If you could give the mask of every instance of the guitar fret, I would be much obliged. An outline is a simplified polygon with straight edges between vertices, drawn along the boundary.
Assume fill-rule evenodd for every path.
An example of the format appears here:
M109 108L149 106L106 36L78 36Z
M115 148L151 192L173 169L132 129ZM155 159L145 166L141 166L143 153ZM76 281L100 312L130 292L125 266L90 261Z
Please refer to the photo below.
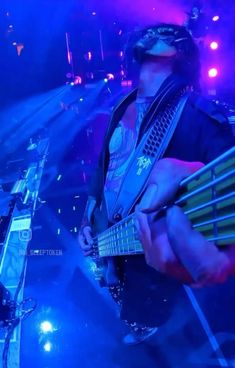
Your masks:
M232 233L232 234L220 236L210 238L206 239L209 241L213 241L226 240L235 239L235 233Z
M129 254L130 250L131 252L131 247L130 246L132 242L132 238L129 243L128 241L128 250L127 248ZM130 222L131 224L131 219Z
M129 245L130 245L129 238L128 230L127 228L128 224L127 220L124 225L124 236L126 240L124 245L125 245L123 249L123 252L126 253Z
M197 179L203 174L212 168L217 166L222 162L229 160L230 158L234 158L235 154L235 147L232 147L231 149L227 151L223 154L208 164L197 171L196 172L185 179L180 183L181 186L185 186L189 183L196 179Z
M219 197L214 200L209 201L204 203L201 205L194 207L189 210L185 211L186 216L187 215L196 211L212 205L216 203L219 203L225 200L230 199L234 196L235 196L235 192L231 192L233 193L230 193L221 197Z
M213 231L214 237L217 237L218 235L218 231L217 224L215 221L213 224ZM212 187L212 200L215 200L217 198L216 194L217 194L216 190L216 186L214 184ZM212 208L213 217L215 218L217 215L217 210L216 203L213 203ZM211 170L211 177L213 183L216 179L215 169L213 167Z
M209 183L202 186L193 191L192 192L182 196L174 203L177 205L179 205L195 195L200 193L207 189L209 189L230 177L230 176L235 175L235 170L233 170L223 175Z
M231 219L231 218L235 218L235 213L232 214L219 217L215 217L215 218L211 220L205 221L199 223L193 224L193 228L196 228L212 224L212 223L217 222L217 223L220 222Z

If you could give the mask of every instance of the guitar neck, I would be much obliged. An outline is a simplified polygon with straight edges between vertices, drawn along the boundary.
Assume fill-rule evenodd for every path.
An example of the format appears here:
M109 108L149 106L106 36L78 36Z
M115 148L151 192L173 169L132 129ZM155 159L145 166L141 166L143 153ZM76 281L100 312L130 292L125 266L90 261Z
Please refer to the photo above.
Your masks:
M234 147L218 158L181 182L180 187L184 193L176 200L175 204L181 206L184 212L190 219L194 229L200 231L209 241L213 241L219 246L235 243L235 147ZM102 233L97 238L97 249L100 257L141 254L143 250L142 246L137 237L137 232L135 226L134 213L125 218Z

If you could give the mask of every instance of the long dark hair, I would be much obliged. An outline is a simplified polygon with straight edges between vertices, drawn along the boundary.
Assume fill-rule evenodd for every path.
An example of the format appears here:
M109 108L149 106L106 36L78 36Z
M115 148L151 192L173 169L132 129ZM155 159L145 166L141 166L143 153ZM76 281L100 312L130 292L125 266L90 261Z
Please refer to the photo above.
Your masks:
M178 39L182 38L184 40L177 42L175 42L175 46L177 50L177 54L173 66L173 72L174 72L180 75L190 84L196 89L199 89L200 81L200 73L201 69L199 49L190 33L188 31L184 26L180 26L172 25L177 31L177 37Z

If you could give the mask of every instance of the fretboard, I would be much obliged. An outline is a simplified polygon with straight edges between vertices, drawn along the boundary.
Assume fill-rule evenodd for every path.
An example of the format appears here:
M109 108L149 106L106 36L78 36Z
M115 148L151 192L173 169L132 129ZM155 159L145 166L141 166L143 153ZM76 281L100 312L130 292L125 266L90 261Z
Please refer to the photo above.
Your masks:
M184 192L175 202L175 204L181 206L186 214L192 222L193 228L201 232L209 241L213 241L219 246L235 243L235 147L234 147L186 179L181 182L180 186ZM97 250L100 257L141 254L143 251L142 245L138 239L135 224L134 214L133 213L97 236Z

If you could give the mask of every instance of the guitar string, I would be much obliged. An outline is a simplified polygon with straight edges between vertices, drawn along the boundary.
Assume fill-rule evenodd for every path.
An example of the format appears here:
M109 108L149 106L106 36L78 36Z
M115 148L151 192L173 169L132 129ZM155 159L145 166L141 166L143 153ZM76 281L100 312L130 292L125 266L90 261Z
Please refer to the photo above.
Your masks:
M120 230L125 232L130 229L133 228L133 223L132 221L131 225L127 223L129 219L130 220L133 221L133 214L132 214L127 217L119 222L119 223L108 229L104 232L96 237L93 238L93 241L100 240L102 241L102 245L105 249L105 245L110 242L104 242L105 239L115 235L117 231L119 231L119 235L118 240L122 240L125 238L120 236ZM222 180L229 177L229 176L235 172L234 169L232 172L230 171L224 175L221 176L212 182L201 187L195 190L188 195L181 197L176 203L178 204L183 201L187 198L188 199L194 195L196 195L211 187L212 187L217 184ZM228 196L221 197L216 199L216 203L224 199L228 199L228 197L231 197L231 194ZM202 207L196 206L198 207L193 207L190 211L191 212L196 211ZM213 203L213 201L208 201L210 202L205 202L203 205L204 207ZM125 225L124 229L120 227L124 224L122 223L126 224ZM188 211L184 212L186 213L186 214L190 212ZM213 222L217 222L217 219L216 221L214 220ZM109 230L112 229L111 231Z
M141 245L140 240L132 238L137 234L137 231L130 234L124 235L124 237L122 233L118 240L117 239L113 239L109 241L101 242L98 247L101 252L107 249L107 244L109 245L108 248L108 249L112 250L113 249L120 251L120 252L128 250L133 250L129 248L135 248L135 251L138 251L137 246L140 247L141 247ZM129 228L132 230L132 227ZM123 242L126 241L126 243Z
M210 188L219 183L214 181L209 183L210 185L207 184L207 186L201 187L193 191L186 196L188 197L184 196L180 197L175 203L176 205L180 204L186 200L187 199L189 199L193 196L199 194L198 189L200 189L200 193L205 190ZM112 226L111 228L121 225L127 221L132 215L129 215L129 216L125 218L118 222L118 224ZM97 238L101 235L105 235L106 232L108 232L110 228L109 228L99 235L98 235L92 239L94 240ZM231 175L229 174L235 173L234 169L231 173L230 170L227 174ZM215 180L221 179L220 180L224 179L220 177ZM193 210L198 207L194 207L190 210ZM230 184L233 185L234 183ZM205 203L207 203L206 201Z
M219 197L213 200L209 201L206 202L201 205L197 206L185 211L184 213L187 215L200 210L205 209L205 208L214 204L222 204L220 203L229 199L235 198L235 192L231 192L233 193L230 193L221 197ZM230 206L233 204L231 203L228 205Z
M234 162L229 162L230 160L234 160L235 156L235 147L233 147L227 151L223 154L200 169L186 178L181 181L180 185L183 186L187 185L194 180L196 180L202 175L209 172L210 170L214 168L218 168L219 170L220 165L224 164L225 163L223 162L228 163L228 167L222 167L224 168L220 171L223 171L229 167L233 167L234 166Z
M120 234L127 231L132 229L134 225L134 221L133 223L135 213L125 219L126 223L126 225L123 229L119 224L119 223L108 229L103 233L93 238L94 243L97 240L104 242L106 239L110 239L111 236L115 236L117 233L119 236L119 240L121 240L121 238ZM220 197L215 200L206 202L202 205L205 207L205 206L209 206L214 203L219 203L224 200L230 199L231 195L235 197L235 192L226 196ZM211 223L217 222L221 221L221 217L217 217L216 219L211 220ZM199 210L203 208L198 206L190 210L191 213L193 209L195 210ZM183 212L187 215L190 212L188 211ZM235 214L235 213L234 213L229 216L233 217ZM128 223L129 220L131 220L131 223Z
M122 240L121 235L123 233L130 230L134 227L134 215L136 214L132 214L130 217L129 215L128 222L130 218L132 220L131 224L126 221L126 225L124 228L120 226L116 225L115 226L110 228L105 231L105 235L104 233L92 239L95 240L93 241L99 240L100 242L110 238L111 236L115 236L119 235L117 240ZM212 224L217 222L218 223L222 221L227 220L234 217L235 215L235 211L234 213L223 216L215 217L214 219L206 221L199 223L194 223L193 226L194 228L206 225ZM223 200L228 200L231 196L230 194L229 197L218 198L217 200L206 202L203 204L208 206L214 203L219 203ZM198 217L203 217L200 215L190 220L194 221ZM196 208L194 209L200 210L203 208L194 207ZM206 214L210 216L211 211ZM187 215L188 211L183 212Z
M103 252L109 250L110 250L110 252L114 251L116 253L122 253L128 251L133 251L129 248L132 247L130 246L135 247L134 251L139 252L139 247L142 248L141 242L140 241L135 239L133 241L133 234L137 235L137 230L135 233L128 235L119 237L118 240L116 239L109 241L102 242L98 247L99 252ZM233 234L221 236L210 238L211 235L207 235L206 237L208 241L235 238L235 233L231 233ZM129 244L121 244L118 242L124 241L127 239L131 239ZM130 227L131 230L134 227ZM137 250L136 246L137 244L138 248ZM126 248L128 247L129 249Z
M138 242L138 246L141 246L137 249L131 250L130 249L126 249L122 250L117 248L112 248L108 247L103 249L104 250L97 249L100 251L99 255L101 257L116 255L120 255L137 254L144 253L143 248L140 242ZM207 237L207 240L210 241L214 241L231 240L235 241L235 233L233 233L231 234L222 236L212 237L212 238ZM100 254L100 253L105 252L106 251L106 252L104 255ZM107 251L108 249L109 251L108 253ZM111 245L108 243L107 243L107 244Z
M109 233L110 229L114 229L119 226L124 225L122 224L128 221L128 220L132 218L134 214L133 213L128 216L119 221L118 223L114 225L110 228L106 229L105 231L100 234L99 234L92 239L95 240L99 238L100 236L105 235L108 231Z
M194 224L193 223L193 228L201 227L204 226L212 224L218 222L218 223L224 221L228 220L234 217L235 217L235 213L233 213L228 215L217 217L214 218L214 219L206 221L199 223L201 222Z
M143 248L140 241L135 241L135 242L131 244L137 243L137 249L135 246L135 249L122 249L117 246L111 246L110 248L110 243L108 242L105 244L109 246L107 247L104 245L98 247L98 251L101 253L106 251L106 252L104 256L113 255L118 254L116 255L129 254L134 254L143 253ZM235 232L228 235L225 235L213 237L209 237L209 235L205 238L209 241L217 241L233 239L235 240ZM109 252L107 252L108 249Z
M133 223L131 223L122 231L115 229L118 234L118 238L110 239L111 236L115 236L115 232L113 230L114 234L111 234L103 239L102 238L98 247L101 252L108 249L110 250L114 250L122 252L124 248L129 247L133 246L133 243L137 243L136 244L141 246L141 242L137 239L133 239L133 236L137 234L137 231L133 232L130 234L126 234L126 231L132 230L135 228ZM235 217L235 213L234 215L225 216L214 219L203 224L203 222L201 226L210 224L216 221L218 223L230 218ZM128 244L121 244L121 242L125 241L127 238L130 243ZM214 237L213 240L221 240L221 236L217 236L219 237ZM192 226L195 228L198 227L197 224ZM234 237L235 235L235 234L233 234L229 237ZM209 237L210 235L206 236ZM207 239L210 240L211 238Z
M114 226L119 226L126 222L132 215L129 215L129 216L122 220L116 225L115 224L112 228L116 227ZM181 198L174 203L177 204L181 204L183 201L184 203L185 197L181 197ZM191 212L195 210L196 209L198 209L198 205L197 207L193 207L191 208ZM105 235L106 232L109 232L110 227L109 229L106 230L101 234ZM190 197L192 197L194 195L199 194L197 193L192 192ZM233 194L233 192L229 194L229 196L233 196L235 193L235 191ZM209 203L209 206L211 202L210 203L209 202L205 202L204 206L205 204L206 206ZM94 239L94 240L100 236L98 235L92 239ZM205 188L208 189L210 188ZM188 211L187 214L189 213ZM221 198L220 196L219 198ZM222 198L224 198L223 196ZM189 200L189 197L188 198Z
M102 244L103 247L110 243L110 237L113 236L117 236L118 233L118 239L112 239L112 241L118 242L116 241L118 240L119 242L124 240L125 238L122 233L125 233L130 230L134 227L133 218L134 218L134 214L133 214L129 216L129 221L131 218L131 223L128 224L126 219L126 226L123 228L117 225L113 225L116 227L114 228L112 228L112 227L105 232L105 236L97 237L97 241L98 240L103 243ZM218 219L211 220L211 223L220 222L221 220L220 218L216 218ZM216 200L217 203L224 199L224 196L222 199L221 197ZM206 202L207 205L211 205L212 202L214 203L215 201L209 201L211 202ZM187 214L187 210L185 213ZM108 241L104 241L107 240L108 238ZM227 196L226 199L228 198ZM128 237L130 236L129 234Z
M232 170L225 174L212 181L209 181L211 182L203 185L205 186L200 186L200 187L179 198L179 200L176 200L175 204L179 204L179 203L189 199L193 196L199 194L204 191L213 187L218 184L222 181L224 181L230 177L231 176L235 174L235 170ZM230 186L235 184L233 181L232 184L228 185Z

